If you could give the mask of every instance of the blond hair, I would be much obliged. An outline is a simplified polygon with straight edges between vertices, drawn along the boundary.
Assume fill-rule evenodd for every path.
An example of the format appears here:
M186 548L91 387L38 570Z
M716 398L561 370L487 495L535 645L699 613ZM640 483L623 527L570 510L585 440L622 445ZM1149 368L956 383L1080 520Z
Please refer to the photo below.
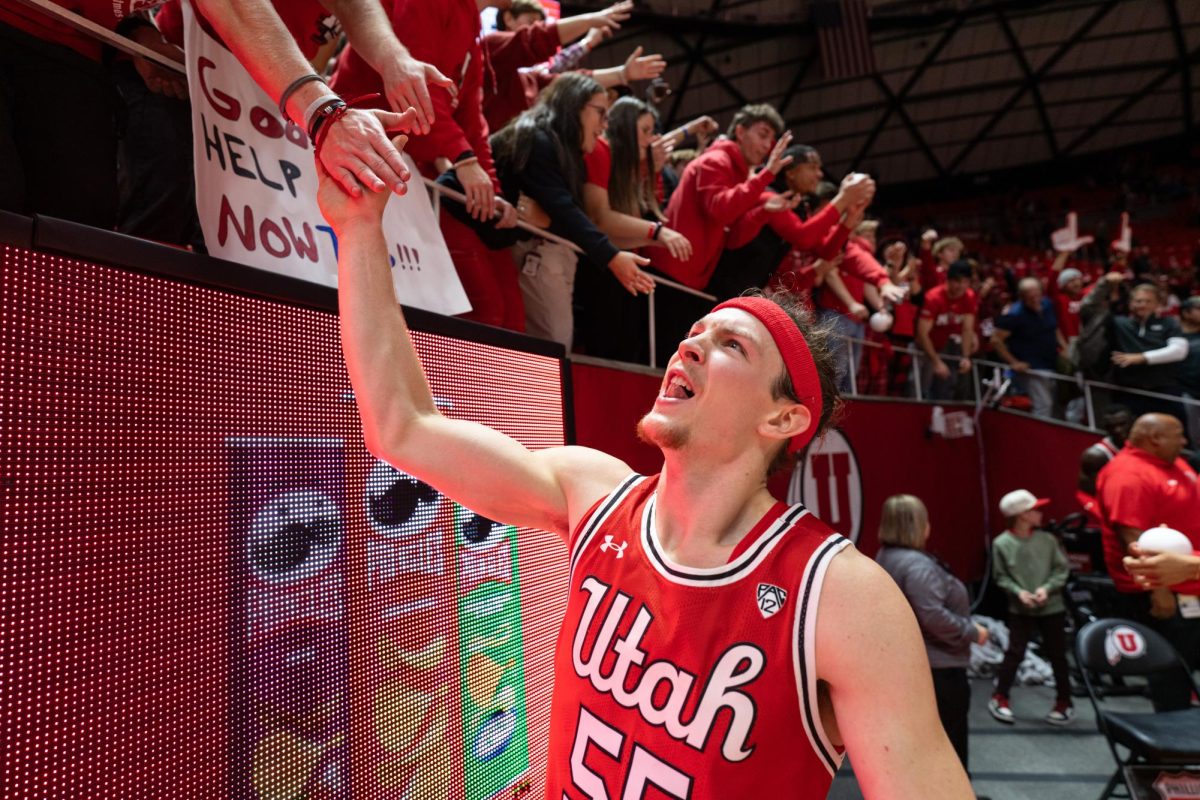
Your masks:
M879 530L879 540L881 544L923 549L925 534L928 524L928 512L922 501L913 495L899 494L888 497L883 506Z

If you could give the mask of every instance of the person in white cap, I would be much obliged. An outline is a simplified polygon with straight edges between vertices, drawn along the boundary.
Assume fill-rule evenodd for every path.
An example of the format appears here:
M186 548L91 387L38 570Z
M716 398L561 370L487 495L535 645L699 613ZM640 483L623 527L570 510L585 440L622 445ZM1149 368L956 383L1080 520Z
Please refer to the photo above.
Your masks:
M1069 571L1068 562L1055 537L1038 529L1043 517L1041 508L1049 503L1025 489L1017 489L1001 497L999 508L1007 521L1008 529L993 541L993 573L996 584L1009 595L1009 644L997 677L995 691L988 705L989 711L998 721L1011 725L1015 720L1009 702L1009 693L1034 628L1039 632L1042 642L1042 651L1052 666L1056 687L1056 703L1045 718L1046 722L1057 725L1069 724L1074 715L1070 691L1069 669L1066 658L1065 609L1062 593Z

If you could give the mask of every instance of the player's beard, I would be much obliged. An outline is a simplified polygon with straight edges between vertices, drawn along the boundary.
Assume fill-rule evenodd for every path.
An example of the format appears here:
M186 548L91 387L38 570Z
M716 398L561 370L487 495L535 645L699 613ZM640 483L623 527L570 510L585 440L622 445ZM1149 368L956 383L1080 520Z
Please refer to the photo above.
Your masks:
M685 427L668 422L660 417L655 418L653 410L645 415L637 424L637 435L640 440L661 450L678 450L683 448L689 440L689 432Z

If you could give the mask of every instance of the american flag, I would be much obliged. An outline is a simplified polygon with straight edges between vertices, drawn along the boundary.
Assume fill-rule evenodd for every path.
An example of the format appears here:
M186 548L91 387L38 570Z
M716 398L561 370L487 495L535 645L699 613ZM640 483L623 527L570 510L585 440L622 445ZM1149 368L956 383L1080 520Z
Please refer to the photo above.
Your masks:
M868 30L866 0L812 0L812 19L815 27L824 75L828 79L852 78L875 72L875 64Z

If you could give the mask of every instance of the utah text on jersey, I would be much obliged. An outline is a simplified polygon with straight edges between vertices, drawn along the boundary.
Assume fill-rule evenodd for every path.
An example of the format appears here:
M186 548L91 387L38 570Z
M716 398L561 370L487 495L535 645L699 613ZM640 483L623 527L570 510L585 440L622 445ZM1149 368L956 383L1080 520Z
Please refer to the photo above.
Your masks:
M654 524L656 477L632 476L590 511L572 537L570 597L556 652L547 798L667 798L824 797L842 757L822 727L818 708L814 642L820 587L829 561L849 543L800 506L776 505L746 538L729 563L713 568L690 568L670 560L659 543Z

